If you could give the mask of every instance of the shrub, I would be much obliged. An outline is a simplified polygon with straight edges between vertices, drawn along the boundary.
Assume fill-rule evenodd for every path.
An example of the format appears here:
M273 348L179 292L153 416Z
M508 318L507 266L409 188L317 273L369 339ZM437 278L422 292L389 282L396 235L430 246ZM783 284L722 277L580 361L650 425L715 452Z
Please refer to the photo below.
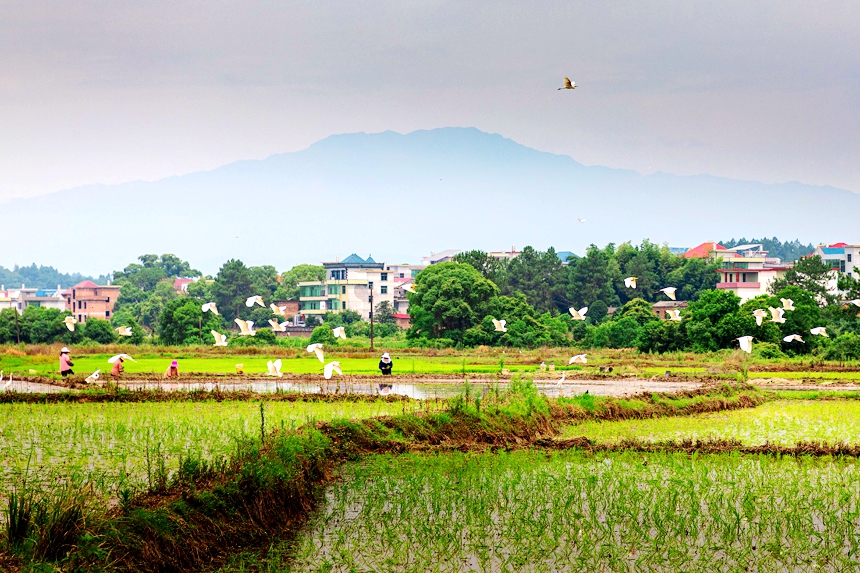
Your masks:
M753 355L760 358L769 359L785 358L787 356L782 351L779 345L769 342L761 342L754 345L753 350Z
M327 344L335 344L335 337L330 327L323 325L315 328L312 333L310 340L310 344L320 343Z
M837 360L843 362L849 360L856 360L860 359L860 336L850 333L845 333L836 338L826 349L824 353L824 358L828 360Z

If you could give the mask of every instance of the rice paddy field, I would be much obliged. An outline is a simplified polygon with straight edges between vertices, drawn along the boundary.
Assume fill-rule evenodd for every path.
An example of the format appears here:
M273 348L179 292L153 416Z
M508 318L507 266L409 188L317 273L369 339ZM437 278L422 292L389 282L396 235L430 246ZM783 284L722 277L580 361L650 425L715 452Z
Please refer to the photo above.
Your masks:
M30 485L43 486L71 479L92 484L95 492L109 498L124 488L141 489L149 485L158 471L174 472L181 456L192 456L211 461L226 456L236 449L237 440L247 436L259 438L261 427L260 402L250 401L163 402L33 404L3 404L0 408L0 450L2 457L0 468L0 495L26 480ZM304 424L341 418L358 419L401 413L422 406L414 402L337 402L271 401L264 404L265 429L294 429Z
M396 571L492 571L697 572L856 571L860 566L860 470L856 460L780 459L769 456L654 454L520 451L515 453L376 456L345 467L342 481L328 488L325 503L295 540L273 545L263 554L245 554L231 561L220 571L305 571L309 572Z

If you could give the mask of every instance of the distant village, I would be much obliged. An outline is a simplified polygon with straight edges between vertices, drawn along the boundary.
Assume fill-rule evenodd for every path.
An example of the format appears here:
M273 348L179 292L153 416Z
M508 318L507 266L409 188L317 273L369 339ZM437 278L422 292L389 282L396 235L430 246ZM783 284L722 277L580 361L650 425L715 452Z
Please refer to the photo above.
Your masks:
M406 290L421 270L430 265L453 261L459 250L449 249L422 257L421 264L399 264L380 262L353 254L341 260L320 263L325 270L325 280L299 282L300 295L297 300L274 301L277 305L285 307L285 315L293 318L290 322L294 335L302 335L307 318L350 310L366 317L382 302L390 303L398 327L410 327ZM672 253L680 257L705 259L721 263L717 271L721 276L715 288L733 292L744 302L767 292L772 282L782 277L795 264L769 255L761 244L746 244L728 248L716 242L705 242L693 248L671 248ZM0 310L14 307L21 315L27 307L46 307L71 312L80 324L92 317L110 320L120 291L119 285L101 285L85 280L67 289L10 288L0 284ZM827 289L836 295L839 272L860 280L860 271L855 265L860 254L860 244L839 243L818 245L808 256L818 256L832 268L833 276ZM654 304L654 312L662 318L671 309L687 307L687 301L664 301ZM170 279L177 294L187 291L188 285L202 279L197 277ZM488 257L500 260L512 260L521 253L514 247L509 250L488 252ZM569 251L561 251L556 253L564 266L576 255ZM616 309L610 306L609 315Z

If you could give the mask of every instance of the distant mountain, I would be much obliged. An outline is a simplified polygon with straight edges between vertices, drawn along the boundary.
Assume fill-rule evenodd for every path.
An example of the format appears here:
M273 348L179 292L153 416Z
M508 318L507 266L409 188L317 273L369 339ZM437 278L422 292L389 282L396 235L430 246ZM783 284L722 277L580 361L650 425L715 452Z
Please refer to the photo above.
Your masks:
M582 252L587 245L646 238L673 246L690 246L728 236L793 236L805 242L860 241L860 195L845 190L796 183L766 184L707 176L641 175L632 171L581 165L569 157L534 150L497 135L470 128L444 128L401 135L393 132L334 135L298 152L275 155L263 160L239 161L214 170L148 182L84 186L34 198L13 200L0 204L6 247L0 251L0 264L41 262L95 273L123 267L142 253L174 253L210 274L229 258L240 258L249 264L274 264L282 268L300 262L331 260L355 252L381 260L416 263L422 255L452 247L492 250L529 245Z

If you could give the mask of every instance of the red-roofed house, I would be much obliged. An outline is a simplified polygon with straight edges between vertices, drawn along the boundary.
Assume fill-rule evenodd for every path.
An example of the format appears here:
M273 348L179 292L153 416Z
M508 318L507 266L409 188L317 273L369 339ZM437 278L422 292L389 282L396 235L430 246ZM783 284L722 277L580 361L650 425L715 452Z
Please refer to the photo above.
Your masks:
M182 294L187 293L188 285L191 283L196 281L198 279L186 278L176 278L173 283L173 290L178 293Z
M84 324L88 318L98 318L106 320L110 320L117 299L120 293L120 287L108 285L101 286L87 280L73 286L63 293L66 300L66 310L72 312L78 323Z
M411 327L411 319L409 314L398 313L391 315L395 318L397 326L402 329L407 329Z
M708 258L720 251L726 251L726 248L718 243L713 241L703 243L679 255L686 258Z

